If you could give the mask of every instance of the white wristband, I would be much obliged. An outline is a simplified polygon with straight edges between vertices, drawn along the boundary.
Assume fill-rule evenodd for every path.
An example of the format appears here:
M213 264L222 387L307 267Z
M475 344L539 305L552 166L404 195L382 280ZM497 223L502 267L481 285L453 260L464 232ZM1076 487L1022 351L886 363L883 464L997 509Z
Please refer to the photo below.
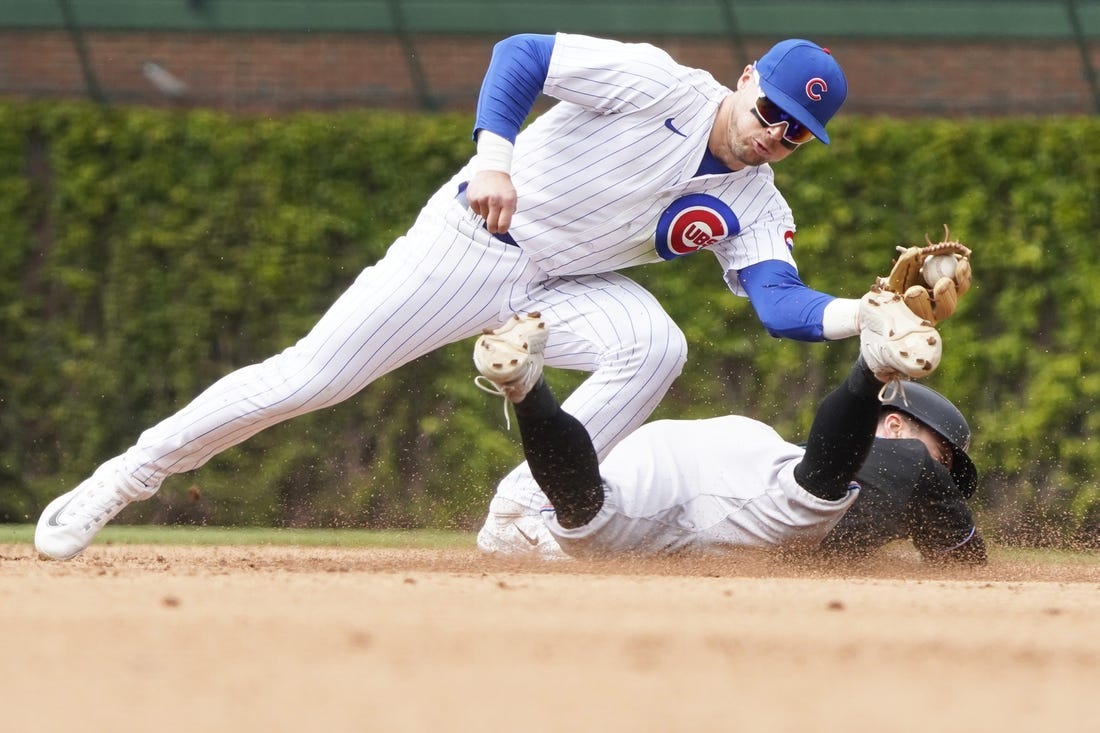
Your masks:
M475 164L478 171L490 170L510 173L514 147L510 141L494 133L483 129L478 133L477 144L477 152Z
M822 316L823 335L826 340L837 340L857 335L859 331L858 318L860 299L835 298L825 306Z

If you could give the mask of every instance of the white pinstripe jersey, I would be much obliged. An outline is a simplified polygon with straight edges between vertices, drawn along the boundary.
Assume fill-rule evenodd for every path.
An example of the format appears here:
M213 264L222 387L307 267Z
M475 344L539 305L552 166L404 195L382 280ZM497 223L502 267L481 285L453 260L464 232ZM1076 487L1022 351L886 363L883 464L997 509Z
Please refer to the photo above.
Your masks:
M735 272L748 265L773 258L794 264L789 245L795 228L790 208L775 186L770 166L749 167L734 173L695 177L721 100L731 92L706 72L680 65L657 47L558 33L544 92L561 101L535 121L517 137L512 175L519 198L510 233L549 275L563 275L606 272L708 249L718 257L732 291L742 295Z
M841 501L826 501L810 494L796 482L793 472L806 450L784 440L772 427L747 417L730 415L700 420L659 420L647 423L623 439L599 465L608 494L604 506L595 519L581 528L565 529L548 518L548 526L568 553L583 557L589 552L656 554L686 550L710 551L741 547L811 547L818 544L856 500L859 490L850 491Z

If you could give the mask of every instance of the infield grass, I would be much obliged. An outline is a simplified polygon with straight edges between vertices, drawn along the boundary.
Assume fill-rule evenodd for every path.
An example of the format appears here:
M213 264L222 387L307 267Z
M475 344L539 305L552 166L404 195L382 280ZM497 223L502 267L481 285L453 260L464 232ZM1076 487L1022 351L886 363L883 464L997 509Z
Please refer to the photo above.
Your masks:
M161 526L153 525L109 525L97 535L95 542L134 545L279 546L432 549L473 549L476 545L476 533L467 531L429 529L407 530L371 530L367 529ZM990 559L1047 564L1100 564L1100 551L1093 549L1078 551L1071 550L990 545ZM34 526L30 524L0 524L0 544L33 543Z
M412 548L474 548L476 535L472 532L443 530L392 530L230 527L202 527L135 525L113 525L103 529L96 537L96 543L159 545L268 545L338 547ZM33 542L34 526L27 524L0 524L0 544Z

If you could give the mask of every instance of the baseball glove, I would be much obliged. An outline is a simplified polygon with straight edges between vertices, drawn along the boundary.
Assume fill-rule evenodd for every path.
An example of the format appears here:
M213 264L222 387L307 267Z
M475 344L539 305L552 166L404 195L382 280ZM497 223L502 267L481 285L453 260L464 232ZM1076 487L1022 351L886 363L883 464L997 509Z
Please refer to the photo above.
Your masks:
M878 279L881 286L902 296L907 306L920 317L934 325L948 317L956 310L959 298L970 288L972 273L970 260L971 250L957 241L950 240L948 228L945 224L944 241L932 244L926 235L927 246L897 247L899 254L888 277Z

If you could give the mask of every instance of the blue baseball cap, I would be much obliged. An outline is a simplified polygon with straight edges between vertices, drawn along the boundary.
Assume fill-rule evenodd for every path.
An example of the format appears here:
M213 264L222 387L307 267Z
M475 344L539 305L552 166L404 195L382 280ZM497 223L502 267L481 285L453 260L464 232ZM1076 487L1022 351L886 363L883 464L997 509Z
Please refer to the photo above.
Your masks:
M847 81L839 65L827 50L807 40L801 39L790 39L778 43L756 62L755 67L759 75L761 88L767 97L784 111L806 127L826 145L830 142L825 126L845 100L847 93Z

